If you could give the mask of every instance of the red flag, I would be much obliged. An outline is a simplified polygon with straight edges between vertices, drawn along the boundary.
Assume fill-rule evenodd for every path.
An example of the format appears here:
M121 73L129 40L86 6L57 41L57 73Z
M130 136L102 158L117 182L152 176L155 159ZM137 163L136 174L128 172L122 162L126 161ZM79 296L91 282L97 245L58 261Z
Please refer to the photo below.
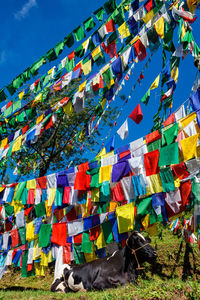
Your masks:
M75 51L74 51L68 55L69 60L73 59L74 57L75 59Z
M161 102L173 95L173 87L172 87L162 96L161 101Z
M105 53L110 55L111 59L115 56L116 56L116 41L112 42L110 45L108 42L107 47L104 42L101 44L103 49L104 49Z
M34 86L37 86L39 84L40 78L34 82Z
M142 72L139 77L141 80L144 79L144 76Z
M138 104L129 116L129 118L130 118L137 124L138 124L142 121L143 117L143 114L141 109L140 104Z
M106 26L106 29L108 33L111 32L115 31L115 27L113 19L111 19L111 20L107 22L105 26Z
M5 108L9 108L12 104L12 101L11 101L7 103L7 107Z
M175 114L173 113L165 120L167 121L163 122L164 127L166 127L166 126L175 122Z
M139 61L141 61L145 59L147 55L146 49L145 47L139 39L134 43L133 47L134 46L135 57L136 56L138 56Z

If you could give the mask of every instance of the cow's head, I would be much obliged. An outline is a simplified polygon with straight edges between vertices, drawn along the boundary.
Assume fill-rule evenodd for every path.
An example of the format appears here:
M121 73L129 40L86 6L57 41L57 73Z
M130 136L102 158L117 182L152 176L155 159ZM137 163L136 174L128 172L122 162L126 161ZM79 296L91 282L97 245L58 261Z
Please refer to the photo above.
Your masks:
M155 249L149 244L151 241L151 239L147 237L145 237L141 234L138 232L136 231L132 233L127 241L126 249L128 253L132 255L136 261L136 262L140 264L146 261L150 263L154 261L156 259L157 255L157 253Z

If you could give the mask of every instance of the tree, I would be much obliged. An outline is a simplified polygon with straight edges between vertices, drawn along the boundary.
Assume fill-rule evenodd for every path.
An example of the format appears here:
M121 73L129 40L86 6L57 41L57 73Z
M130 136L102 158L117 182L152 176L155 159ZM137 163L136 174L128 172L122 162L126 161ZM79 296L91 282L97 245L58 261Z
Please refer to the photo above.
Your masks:
M105 102L102 100L107 88L105 88L102 94L98 93L95 95L92 91L88 92L84 92L84 100L79 100L84 102L84 106L75 113L75 109L69 116L65 112L64 106L56 108L55 112L47 116L43 127L45 127L52 118L54 119L53 126L48 129L43 131L36 143L26 142L22 146L21 150L6 159L1 161L1 170L2 180L7 174L6 169L17 169L18 175L18 181L23 176L27 177L34 172L35 176L42 177L49 171L53 172L54 171L65 168L73 161L73 165L84 161L85 149L96 153L99 147L99 143L97 137L100 135L99 130L106 125L112 128L114 118L116 117L117 111L116 107L112 109L110 106L104 113L102 107ZM30 95L26 99L27 105L31 110L31 120L29 120L29 127L31 127L32 117L35 118L51 107L56 107L63 97L68 103L72 99L80 84L80 79L76 79L60 91L53 90L49 88L46 93L42 101L30 104L30 100L34 99L34 95ZM95 129L91 132L87 133L88 129L88 125L93 119L96 121L101 118L100 126ZM26 122L15 125L15 130L26 124ZM84 144L84 151L81 151Z

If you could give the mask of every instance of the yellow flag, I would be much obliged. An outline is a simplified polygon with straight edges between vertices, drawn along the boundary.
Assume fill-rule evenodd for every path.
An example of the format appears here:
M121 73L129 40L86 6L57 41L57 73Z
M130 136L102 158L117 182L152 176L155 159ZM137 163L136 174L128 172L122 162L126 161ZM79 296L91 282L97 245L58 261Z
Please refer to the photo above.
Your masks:
M43 119L43 114L39 116L36 120L36 124L40 123Z
M79 92L83 91L86 85L87 81L87 80L83 82L79 87Z
M162 40L164 37L164 18L162 17L158 19L154 25L155 29L157 33L160 37Z
M82 68L84 75L88 75L91 71L92 63L90 58L85 64L82 64Z
M96 157L96 158L100 157L105 154L106 154L106 151L105 146L98 154Z
M182 118L180 122L183 128L185 127L193 121L196 117L197 116L195 112L192 113L184 118L183 120Z
M124 38L128 37L130 34L129 28L128 27L125 21L118 29L119 35L123 37Z
M101 53L101 49L99 45L97 48L93 50L91 54L92 54L92 58L94 58Z
M26 188L31 189L36 189L36 180L34 179L30 180L28 180L26 186Z
M87 263L88 262L98 259L97 258L97 257L95 253L94 246L92 243L92 253L84 253L84 255Z
M191 136L185 139L181 140L181 146L184 159L184 161L186 161L193 158L195 156L197 144L198 138L198 134Z
M99 202L100 198L100 189L98 188L94 188L91 190L91 194L92 202Z
M154 14L153 8L152 10L147 13L143 18L142 16L142 19L146 25L152 18L153 18Z
M48 74L51 74L55 68L54 66L53 68L51 68L48 72Z
M106 166L100 167L99 176L99 183L101 183L105 181L110 181L111 179L111 177L112 165L110 165Z
M100 226L100 232L98 238L97 237L96 243L97 249L101 249L105 247L106 247L106 245L104 237L102 228Z
M33 221L26 224L26 240L29 242L35 239L34 238L35 227L33 223Z
M42 100L42 95L44 94L41 93L39 94L35 97L35 101L37 102Z
M8 142L8 138L6 138L2 140L1 143L1 148L5 147L6 146Z
M0 188L0 192L1 192L6 188L1 186Z
M159 174L153 174L155 175L148 176L148 177L150 184L150 188L151 194L159 193L163 191L163 189L161 179Z
M150 87L150 90L152 90L158 87L160 79L160 73Z
M179 69L177 66L175 67L171 70L171 78L174 79L174 80L176 84L178 79L179 73Z
M186 33L186 30L184 24L182 25L181 34L181 40L182 40Z
M119 232L120 234L123 233L127 232L131 230L133 230L134 222L134 203L130 203L125 205L117 207L116 209L116 213L118 225Z
M55 199L56 192L56 188L49 188L48 202L46 203L48 203L48 207L51 207L52 206Z
M69 102L64 106L63 105L63 109L66 115L68 115L68 116L72 114L73 110L73 107L71 101L67 101Z
M187 0L187 5L189 9L189 10L193 15L195 13L196 9L197 6L195 4L200 1L194 0Z
M114 156L114 151L109 151L111 152L106 153L102 155L101 154L101 159L107 158L111 156Z
M22 140L23 136L21 134L15 141L13 146L12 151L13 152L19 151L21 148Z
M20 94L19 92L19 99L21 100L22 99L24 95L24 91L23 90Z
M102 109L104 109L107 99L105 97L101 102Z
M82 45L83 49L87 51L88 46L89 42L89 39L88 39L82 43Z

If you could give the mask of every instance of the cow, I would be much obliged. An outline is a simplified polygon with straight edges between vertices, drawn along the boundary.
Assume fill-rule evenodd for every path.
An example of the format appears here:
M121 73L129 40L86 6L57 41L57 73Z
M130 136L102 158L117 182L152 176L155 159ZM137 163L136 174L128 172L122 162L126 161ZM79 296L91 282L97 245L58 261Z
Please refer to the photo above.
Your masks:
M59 273L54 280L51 287L51 292L71 292L97 290L103 290L108 288L112 288L134 282L137 274L137 270L142 269L141 264L146 261L152 263L157 258L157 253L153 247L149 243L151 242L150 238L144 236L135 230L127 240L124 248L115 252L110 256L79 265L71 266L65 264L59 269Z

